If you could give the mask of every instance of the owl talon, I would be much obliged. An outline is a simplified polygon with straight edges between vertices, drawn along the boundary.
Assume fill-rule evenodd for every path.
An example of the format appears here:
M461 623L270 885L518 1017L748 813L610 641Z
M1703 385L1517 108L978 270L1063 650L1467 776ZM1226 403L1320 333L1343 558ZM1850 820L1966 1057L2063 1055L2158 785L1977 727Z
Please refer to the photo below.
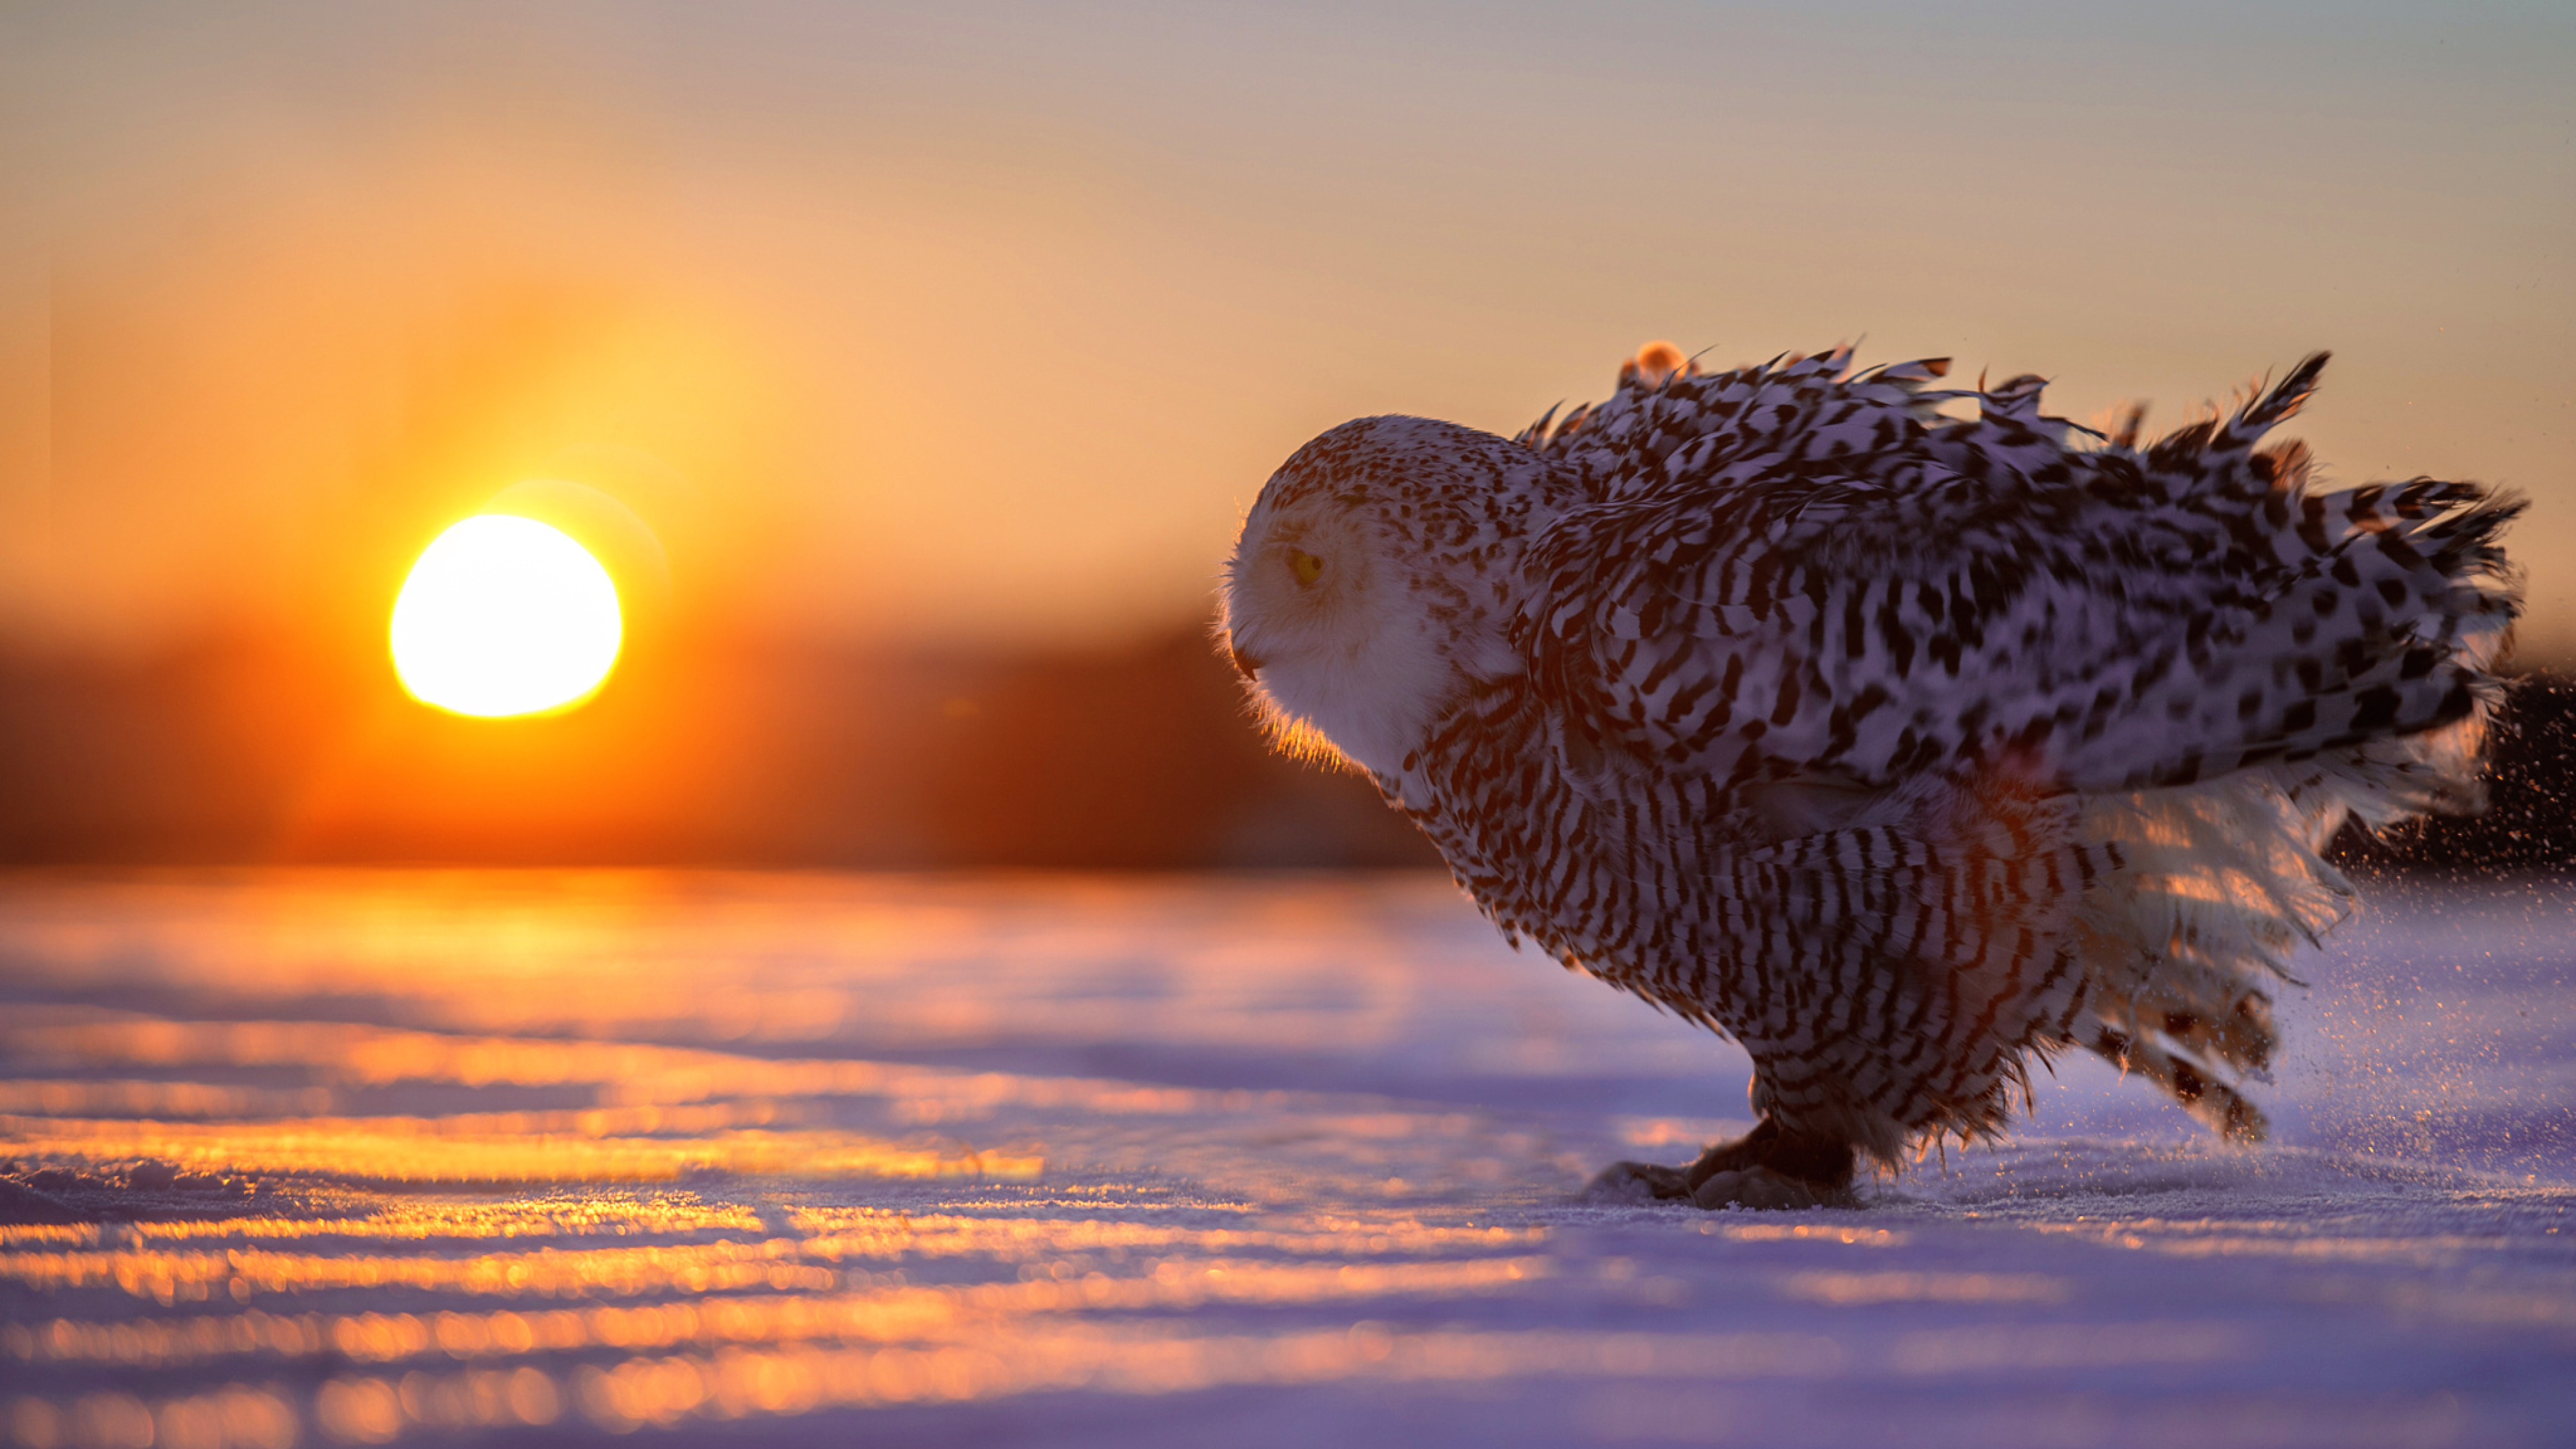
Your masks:
M1584 1192L1586 1200L1620 1202L1686 1199L1707 1210L1732 1206L1783 1210L1855 1205L1850 1189L1856 1164L1854 1148L1840 1139L1785 1129L1768 1116L1744 1137L1712 1146L1687 1170L1633 1161L1615 1162L1595 1177Z
M1692 1189L1684 1170L1657 1164L1624 1161L1613 1163L1602 1171L1588 1184L1583 1195L1589 1201L1640 1202L1656 1200L1684 1200L1690 1198Z
M1851 1144L1838 1139L1784 1129L1775 1119L1766 1117L1746 1137L1712 1146L1682 1175L1690 1198L1704 1209L1728 1206L1793 1209L1827 1205L1848 1205L1857 1156Z
M1720 1172L1707 1177L1692 1194L1692 1202L1701 1209L1714 1210L1737 1206L1759 1210L1799 1210L1846 1203L1849 1194L1760 1166Z

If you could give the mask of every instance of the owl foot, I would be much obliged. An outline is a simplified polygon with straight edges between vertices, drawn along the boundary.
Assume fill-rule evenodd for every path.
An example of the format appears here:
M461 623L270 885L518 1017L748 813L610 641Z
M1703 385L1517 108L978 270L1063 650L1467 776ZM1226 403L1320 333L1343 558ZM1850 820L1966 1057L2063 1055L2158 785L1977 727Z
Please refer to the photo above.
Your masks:
M1616 1162L1597 1176L1586 1190L1586 1198L1615 1201L1688 1200L1707 1210L1735 1206L1762 1209L1792 1209L1850 1205L1856 1158L1850 1143L1784 1129L1767 1117L1746 1137L1709 1148L1688 1170L1637 1162Z
M1691 1195L1691 1201L1700 1208L1714 1210L1737 1207L1760 1210L1797 1210L1847 1203L1848 1194L1760 1166L1720 1172L1704 1180Z
M1840 1139L1784 1129L1775 1118L1765 1117L1746 1137L1711 1147L1681 1176L1691 1199L1702 1208L1744 1207L1789 1209L1848 1204L1857 1157L1851 1144Z
M1583 1195L1586 1200L1609 1202L1643 1202L1655 1200L1688 1200L1692 1194L1683 1169L1642 1162L1623 1161L1610 1164L1589 1183Z

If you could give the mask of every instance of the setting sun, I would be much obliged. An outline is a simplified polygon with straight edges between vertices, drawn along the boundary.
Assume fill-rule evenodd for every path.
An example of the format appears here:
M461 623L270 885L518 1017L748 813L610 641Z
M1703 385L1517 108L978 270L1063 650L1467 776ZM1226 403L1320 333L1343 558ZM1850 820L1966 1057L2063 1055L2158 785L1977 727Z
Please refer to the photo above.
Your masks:
M575 539L546 524L523 517L485 513L459 522L435 539L416 562L393 608L390 643L394 664L405 687L422 702L458 714L489 717L534 714L573 705L598 687L614 664L624 634L616 589L605 569Z

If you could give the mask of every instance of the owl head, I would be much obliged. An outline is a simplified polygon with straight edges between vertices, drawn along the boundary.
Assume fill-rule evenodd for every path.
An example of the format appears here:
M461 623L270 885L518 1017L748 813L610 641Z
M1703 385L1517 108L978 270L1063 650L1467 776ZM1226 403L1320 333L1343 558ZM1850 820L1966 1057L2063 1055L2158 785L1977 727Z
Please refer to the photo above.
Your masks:
M1221 628L1233 659L1284 742L1329 752L1383 777L1398 776L1455 695L1474 681L1518 671L1507 631L1524 543L1564 505L1553 465L1528 448L1477 430L1415 418L1381 416L1341 425L1300 448L1267 483L1249 513L1224 579Z

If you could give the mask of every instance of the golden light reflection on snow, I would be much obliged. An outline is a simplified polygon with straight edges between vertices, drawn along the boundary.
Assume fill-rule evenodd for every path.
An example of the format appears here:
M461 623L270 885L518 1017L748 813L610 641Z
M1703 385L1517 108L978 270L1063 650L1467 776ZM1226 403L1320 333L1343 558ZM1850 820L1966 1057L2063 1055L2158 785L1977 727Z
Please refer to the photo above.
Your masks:
M1470 1382L1580 1373L1632 1379L1818 1378L1840 1371L1844 1352L1830 1337L1772 1333L1661 1334L1563 1331L1395 1331L1367 1323L1346 1329L1255 1335L1190 1336L1151 1329L999 1329L969 1344L868 1347L802 1346L636 1356L552 1375L535 1368L418 1369L395 1376L351 1375L326 1381L311 1398L311 1419L328 1441L382 1444L414 1430L552 1423L568 1407L592 1424L611 1431L842 1407L979 1400L1069 1388L1136 1396L1187 1393L1225 1385L1316 1383L1344 1379ZM65 1404L30 1394L7 1406L19 1442L33 1446L103 1443L292 1444L297 1419L284 1401L266 1396L256 1430L270 1435L155 1440L144 1426L167 1421L174 1404L149 1405L128 1395L99 1395Z
M970 1120L1002 1106L1061 1107L1124 1114L1174 1114L1252 1102L1267 1094L1145 1086L1125 1082L951 1070L858 1060L784 1059L633 1043L458 1036L372 1027L275 1022L179 1022L91 1010L63 1012L38 1008L0 1026L0 1052L29 1064L300 1068L340 1088L443 1081L468 1086L584 1086L603 1108L820 1096L871 1096L895 1099L905 1119L924 1122ZM72 1115L95 1104L147 1115L204 1116L314 1110L334 1100L328 1087L304 1087L288 1093L150 1081L0 1081L0 1109ZM592 1113L591 1123L641 1122L659 1126L659 1117ZM708 1126L717 1118L671 1119Z
M693 1172L777 1173L905 1179L957 1177L1026 1180L1044 1168L1041 1156L1007 1153L942 1154L839 1132L730 1130L732 1122L758 1109L727 1108L701 1112L659 1112L629 1117L588 1112L468 1114L450 1118L294 1119L258 1124L209 1124L0 1116L0 1138L28 1155L88 1160L140 1157L175 1162L184 1168L259 1173L328 1172L392 1183L641 1182L674 1180ZM694 1136L668 1137L610 1135L621 1129L648 1131L657 1127Z
M362 1217L217 1217L52 1225L0 1224L0 1247L33 1241L95 1247L110 1235L131 1242L202 1239L356 1238L413 1241L436 1239L486 1240L536 1236L586 1237L692 1233L719 1230L759 1233L760 1218L745 1205L663 1196L640 1200L617 1192L580 1197L554 1197L491 1202L389 1201Z
M332 1052L358 1072L395 1071L410 1049L459 1053L458 1071L476 1070L475 1039L555 1048L596 1074L630 1049L684 1070L645 1041L733 1048L859 1039L916 1049L978 1043L1002 1034L1046 1041L1158 1040L1204 1047L1356 1046L1402 1039L1422 1008L1414 977L1429 943L1455 969L1485 972L1502 950L1441 882L1312 881L1289 893L1234 879L1153 882L1033 877L1001 889L983 878L669 875L652 872L262 871L253 890L222 878L0 880L0 945L53 980L88 987L178 988L218 979L249 1021L173 1024L123 1050L190 1053L217 1039L225 1051ZM256 1005L340 996L385 1001L443 1045L411 1044L399 1029L349 1026L346 1044L298 1045L300 1026L258 1025ZM1138 911L1154 918L1152 992L1136 992ZM30 1005L49 1030L115 1020L117 1013Z
M5 1424L16 1443L34 1449L80 1446L88 1449L289 1449L301 1441L299 1414L278 1391L229 1384L215 1392L145 1401L129 1393L100 1393L62 1401L27 1395L5 1403Z
M845 901L702 901L675 926L615 878L588 876L537 902L477 877L285 892L281 909L251 912L225 894L105 888L102 912L50 917L51 895L6 920L62 987L109 986L145 962L173 990L213 971L252 1009L201 1017L123 1008L121 990L65 991L0 1017L0 1152L12 1170L100 1220L0 1222L0 1377L24 1388L72 1373L91 1389L0 1397L0 1429L31 1445L377 1443L424 1431L575 1423L606 1430L832 1407L990 1398L1077 1385L1125 1395L1345 1377L1465 1381L1596 1362L1621 1375L1808 1373L1827 1361L1791 1338L1282 1329L1208 1336L1178 1315L1214 1306L1271 1311L1521 1295L1557 1272L1544 1229L1370 1208L1290 1214L1096 1181L1041 1187L1050 1151L1016 1127L979 1141L943 1135L999 1121L1074 1120L1162 1135L1175 1123L1288 1121L1340 1144L1353 1180L1400 1196L1394 1165L1424 1141L1473 1140L1474 1113L1388 1110L1371 1098L954 1067L779 1047L847 1030L854 982L874 986L895 1039L957 1040L1023 1010L957 980L923 1000L914 968L955 962L954 937L997 932L940 904L938 888L852 912ZM1277 965L1211 916L1208 960L1163 1015L1209 1043L1252 1031L1288 1036L1413 1007L1399 995L1375 1002ZM1047 888L1048 955L1078 1013L1098 965L1124 948L1101 909L1118 901L1079 884ZM864 1183L1012 1191L1008 1211L851 1201ZM746 925L789 965L745 992L706 991L706 962L742 954ZM316 989L391 995L407 1025L315 1018L301 1006ZM791 963L828 947L838 979L823 990ZM117 1389L137 1373L189 1386L157 1396Z
M1351 1265L1288 1264L1244 1259L1162 1259L1122 1278L1094 1272L1071 1278L939 1287L895 1285L858 1293L752 1297L718 1296L628 1307L347 1315L252 1312L107 1322L66 1319L0 1326L0 1354L22 1362L92 1362L162 1366L230 1356L335 1357L371 1363L440 1356L460 1360L606 1347L631 1349L823 1340L872 1342L983 1341L1039 1314L1186 1309L1210 1303L1306 1304L1401 1293L1450 1295L1500 1291L1549 1275L1552 1265L1542 1256L1467 1261ZM700 1264L655 1276L610 1270L577 1282L526 1283L522 1291L557 1297L565 1290L630 1296L679 1283L715 1285L720 1277ZM379 1266L299 1285L308 1290L386 1282L430 1287L422 1275L383 1271ZM495 1274L477 1271L464 1291L493 1290ZM764 1287L790 1289L812 1285L773 1272Z
M1138 1401L1138 1416L1199 1413L1171 1395L1342 1384L1371 1404L1409 1383L1451 1400L1542 1405L1569 1437L1745 1438L1764 1407L1964 1393L2056 1375L2241 1375L2276 1347L2246 1314L2198 1316L2211 1291L2259 1279L2268 1313L2388 1325L2405 1334L2576 1343L2559 1237L2495 1218L2525 1189L2461 1188L2444 1226L2317 1224L2299 1206L2200 1217L2166 1186L2195 1172L2260 1173L2267 1158L2147 1157L2144 1197L2097 1212L2062 1205L2115 1149L2075 1144L1922 1169L1905 1190L1988 1193L1947 1208L1772 1214L1638 1211L1577 1202L1575 1189L1606 1156L1674 1159L1744 1124L1713 1116L1534 1110L1587 1061L1650 1062L1663 1037L1581 1038L1589 1019L1538 995L1442 883L986 881L394 872L0 882L0 1444L36 1449L277 1449L526 1433L553 1441L810 1414L790 1435L866 1438L862 1410L1074 1392ZM2294 1406L2322 1443L2467 1444L2455 1408L2402 1385L2360 1407ZM2076 1436L2002 1416L1989 1442L2091 1442ZM1708 1079L1704 1041L1661 1071ZM1520 1107L1486 1105L1494 1081L1518 1084ZM1237 1070L1262 1051L1296 1069ZM2526 1217L2562 1202L2533 1186Z

